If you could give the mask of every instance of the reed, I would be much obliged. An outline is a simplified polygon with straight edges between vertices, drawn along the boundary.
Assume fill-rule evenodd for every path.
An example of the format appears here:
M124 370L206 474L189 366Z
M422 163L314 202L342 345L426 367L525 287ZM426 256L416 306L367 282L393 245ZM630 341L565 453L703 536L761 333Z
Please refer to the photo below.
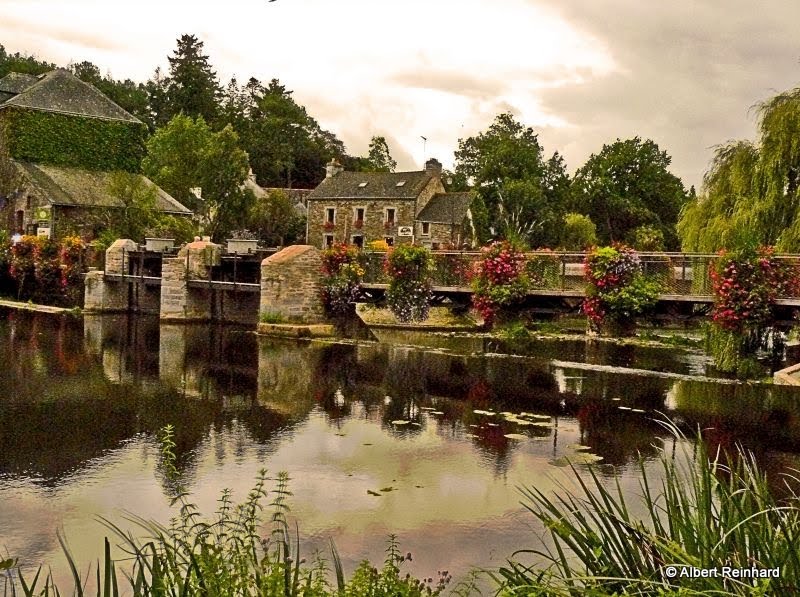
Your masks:
M800 497L795 491L798 479L791 475L784 479L789 497L779 502L771 494L765 475L759 470L751 455L740 449L729 458L720 454L708 454L702 440L696 443L680 441L683 446L694 446L694 453L685 448L675 455L662 452L660 459L661 481L650 480L644 462L640 463L641 517L633 514L636 509L618 483L610 489L590 467L588 481L573 467L578 486L574 491L564 488L553 497L536 488L523 488L525 507L544 524L552 544L549 548L518 551L500 571L490 573L504 595L758 595L791 594L800 586ZM780 569L780 578L756 579L667 577L666 566L721 569L723 565L738 568ZM676 427L667 425L678 440L686 439ZM539 559L535 566L526 562L530 557Z

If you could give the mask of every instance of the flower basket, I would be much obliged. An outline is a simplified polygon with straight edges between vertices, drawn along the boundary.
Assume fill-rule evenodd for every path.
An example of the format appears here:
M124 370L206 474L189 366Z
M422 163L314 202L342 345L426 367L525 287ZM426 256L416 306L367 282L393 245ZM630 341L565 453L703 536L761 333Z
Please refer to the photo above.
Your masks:
M395 221L393 220L389 221L386 221L384 224L384 228L387 230L392 229L395 225Z
M359 229L361 229L362 228L364 223L363 220L359 219L355 220L354 220L353 224L354 228Z
M327 231L333 230L335 227L335 223L333 222L325 222L323 228Z

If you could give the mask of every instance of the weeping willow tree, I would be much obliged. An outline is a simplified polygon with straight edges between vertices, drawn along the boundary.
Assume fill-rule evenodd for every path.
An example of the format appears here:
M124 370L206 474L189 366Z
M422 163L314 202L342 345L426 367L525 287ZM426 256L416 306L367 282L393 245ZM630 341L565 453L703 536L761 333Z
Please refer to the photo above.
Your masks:
M775 245L779 251L800 252L800 87L778 95L756 106L759 119L759 137L757 142L734 141L717 147L709 169L704 177L702 193L683 208L678 225L683 250L709 252L724 248L732 249L751 245Z

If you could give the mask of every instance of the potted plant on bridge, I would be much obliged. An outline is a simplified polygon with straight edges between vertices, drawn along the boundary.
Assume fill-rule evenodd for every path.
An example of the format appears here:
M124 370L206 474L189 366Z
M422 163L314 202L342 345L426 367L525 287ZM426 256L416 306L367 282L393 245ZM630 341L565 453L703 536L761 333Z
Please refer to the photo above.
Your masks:
M636 330L636 318L654 307L661 289L659 283L644 276L638 255L634 250L620 243L616 243L609 247L595 247L587 253L584 264L585 274L588 281L586 296L582 308L588 319L588 333L618 337L634 335Z

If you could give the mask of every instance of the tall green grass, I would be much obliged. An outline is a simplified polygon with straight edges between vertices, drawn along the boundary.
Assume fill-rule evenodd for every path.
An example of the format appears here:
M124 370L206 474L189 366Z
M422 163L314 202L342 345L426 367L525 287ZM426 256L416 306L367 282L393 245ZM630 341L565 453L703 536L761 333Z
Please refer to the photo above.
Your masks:
M558 596L595 595L764 595L795 594L800 588L800 496L796 493L797 477L784 478L789 497L779 502L772 496L766 478L749 453L739 450L728 459L719 454L709 455L702 441L680 443L694 448L694 452L675 455L661 452L661 480L652 481L643 462L639 466L641 501L636 505L624 494L618 479L615 487L609 489L592 468L587 481L573 468L578 485L574 491L564 488L553 497L536 488L524 488L525 507L543 523L552 542L549 548L518 551L505 567L492 574L503 595L549 595ZM779 579L667 578L665 566L706 568L780 568ZM679 440L685 439L675 427L669 427ZM635 506L645 513L641 516L634 515ZM539 559L535 566L528 563L530 558Z

